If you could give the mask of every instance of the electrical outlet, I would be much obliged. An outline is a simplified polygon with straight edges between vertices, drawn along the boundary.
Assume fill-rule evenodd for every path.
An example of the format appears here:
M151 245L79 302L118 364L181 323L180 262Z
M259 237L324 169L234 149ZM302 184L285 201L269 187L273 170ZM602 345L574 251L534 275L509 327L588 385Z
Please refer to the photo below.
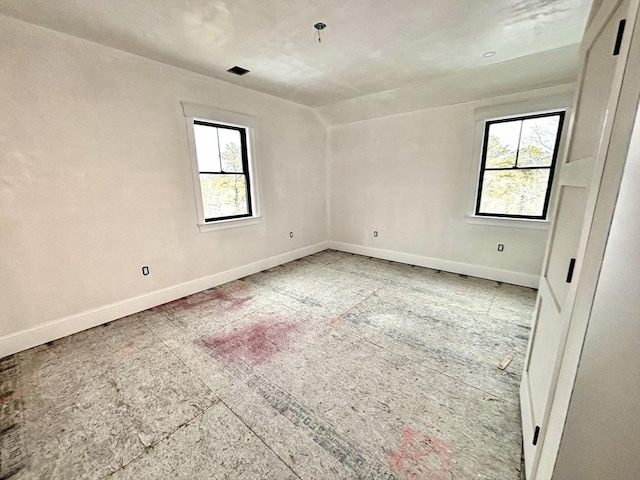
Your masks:
M147 266L143 266L142 269L142 273L144 276L149 275L150 271L149 272L149 267Z
M498 244L497 250L500 252L504 251L504 244Z
M373 234L374 237L378 237L378 231L374 231Z

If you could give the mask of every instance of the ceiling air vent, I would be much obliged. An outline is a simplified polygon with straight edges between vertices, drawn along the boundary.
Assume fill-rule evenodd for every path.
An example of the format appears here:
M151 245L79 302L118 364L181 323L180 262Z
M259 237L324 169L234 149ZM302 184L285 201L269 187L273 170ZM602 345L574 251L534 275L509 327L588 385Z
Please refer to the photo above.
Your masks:
M250 72L246 69L239 66L235 66L231 68L226 71L240 76L244 75Z

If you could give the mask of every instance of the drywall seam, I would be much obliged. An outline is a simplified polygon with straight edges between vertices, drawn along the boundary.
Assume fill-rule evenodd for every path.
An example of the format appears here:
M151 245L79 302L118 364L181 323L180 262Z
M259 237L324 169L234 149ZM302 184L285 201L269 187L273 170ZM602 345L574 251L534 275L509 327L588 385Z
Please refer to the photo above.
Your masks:
M492 280L537 289L539 281L539 275L528 274L514 271L505 270L482 266L422 256L413 254L346 243L330 241L328 248L346 252L378 258L413 265Z
M169 287L128 299L52 321L30 329L24 330L0 337L0 358L118 319L228 282L322 251L328 248L328 242L325 241L258 261L239 267Z

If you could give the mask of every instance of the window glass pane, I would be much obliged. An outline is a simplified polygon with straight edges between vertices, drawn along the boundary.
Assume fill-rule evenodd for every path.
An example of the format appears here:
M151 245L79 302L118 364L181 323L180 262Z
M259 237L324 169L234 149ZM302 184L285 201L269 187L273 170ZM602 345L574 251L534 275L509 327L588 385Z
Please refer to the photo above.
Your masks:
M485 171L483 179L479 213L536 216L542 216L543 212L550 169L534 169L527 170Z
M220 145L222 168L223 172L243 172L241 149L241 138L239 130L220 128L218 129Z
M244 175L232 174L223 174L213 175L201 174L200 179L203 201L204 214L205 219L210 218L248 214L247 189L246 180Z
M522 130L518 161L518 166L522 167L533 166L551 166L557 137L560 118L559 116L550 116L524 120Z
M522 120L494 123L489 125L489 132L485 167L488 168L513 167L515 164Z
M204 125L194 124L194 132L196 148L196 153L199 171L220 172L220 162L217 136L216 132L217 128Z

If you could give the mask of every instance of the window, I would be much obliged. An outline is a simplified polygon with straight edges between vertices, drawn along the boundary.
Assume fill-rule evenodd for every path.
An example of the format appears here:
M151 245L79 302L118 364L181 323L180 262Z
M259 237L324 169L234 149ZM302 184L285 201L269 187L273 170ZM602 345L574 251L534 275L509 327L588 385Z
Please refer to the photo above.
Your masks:
M260 223L255 152L255 127L257 120L255 116L186 102L181 102L186 119L199 230L203 232L253 225Z
M486 121L484 132L481 162L475 209L475 215L482 216L545 220L548 210L555 164L557 159L564 116L564 112L555 112Z
M240 127L218 124L194 119L193 125L196 156L204 217L204 222L211 222L252 216L251 191L251 185L249 172L246 129Z

